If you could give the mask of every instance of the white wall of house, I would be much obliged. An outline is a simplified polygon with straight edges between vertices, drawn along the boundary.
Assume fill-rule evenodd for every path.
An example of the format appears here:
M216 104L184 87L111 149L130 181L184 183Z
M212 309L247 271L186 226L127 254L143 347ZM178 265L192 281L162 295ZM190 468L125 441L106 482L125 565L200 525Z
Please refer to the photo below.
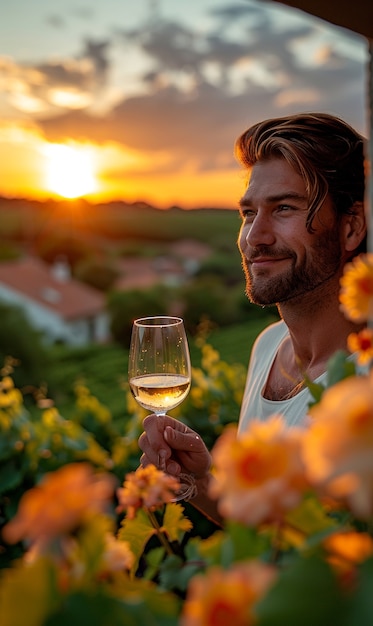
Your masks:
M88 319L80 319L69 321L64 320L60 315L17 292L0 283L0 301L12 305L21 307L25 313L32 326L41 332L45 342L51 344L57 342L62 342L74 346L84 345L91 342L103 342L108 339L108 319L107 314L103 313Z

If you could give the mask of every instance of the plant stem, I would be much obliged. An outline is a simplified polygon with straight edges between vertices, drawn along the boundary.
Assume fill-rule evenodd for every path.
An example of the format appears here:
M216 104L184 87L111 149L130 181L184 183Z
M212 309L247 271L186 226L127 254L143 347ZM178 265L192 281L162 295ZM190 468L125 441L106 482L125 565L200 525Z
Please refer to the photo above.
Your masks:
M157 532L158 537L161 543L169 555L173 555L175 553L174 552L169 542L161 528L155 515L150 509L147 509L147 513L151 522L153 526Z

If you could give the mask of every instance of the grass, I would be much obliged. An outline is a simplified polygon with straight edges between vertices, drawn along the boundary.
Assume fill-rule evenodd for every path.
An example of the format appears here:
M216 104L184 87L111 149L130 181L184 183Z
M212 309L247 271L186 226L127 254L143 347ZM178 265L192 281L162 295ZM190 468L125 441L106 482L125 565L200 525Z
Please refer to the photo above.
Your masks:
M248 363L253 343L260 332L270 323L279 319L274 316L269 316L257 319L249 320L243 324L231 326L213 331L207 340L213 347L219 351L222 360L230 364L237 363L241 363L246 366Z

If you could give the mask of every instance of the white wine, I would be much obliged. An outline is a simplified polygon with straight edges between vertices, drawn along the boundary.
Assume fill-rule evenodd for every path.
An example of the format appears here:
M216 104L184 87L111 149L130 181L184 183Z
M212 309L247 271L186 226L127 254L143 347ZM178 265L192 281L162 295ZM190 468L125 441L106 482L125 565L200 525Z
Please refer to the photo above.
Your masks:
M129 382L132 393L137 402L144 408L157 413L164 413L180 404L186 397L189 391L191 382L187 376L177 374L157 373L137 376L130 378Z

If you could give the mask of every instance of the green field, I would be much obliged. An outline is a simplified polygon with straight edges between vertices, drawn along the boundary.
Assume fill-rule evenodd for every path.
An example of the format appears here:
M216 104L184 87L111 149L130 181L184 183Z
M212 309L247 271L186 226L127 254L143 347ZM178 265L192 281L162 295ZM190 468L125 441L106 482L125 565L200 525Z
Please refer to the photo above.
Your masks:
M110 242L114 244L132 241L140 242L144 248L149 245L186 239L195 239L217 248L222 246L235 249L240 222L238 211L221 209L207 209L185 210L177 207L166 210L160 210L141 204L129 205L123 202L100 205L92 205L82 200L74 202L62 202L32 203L20 200L7 200L0 198L0 241L29 241L35 244L45 240L51 241L62 237L81 242L92 243L96 246Z

